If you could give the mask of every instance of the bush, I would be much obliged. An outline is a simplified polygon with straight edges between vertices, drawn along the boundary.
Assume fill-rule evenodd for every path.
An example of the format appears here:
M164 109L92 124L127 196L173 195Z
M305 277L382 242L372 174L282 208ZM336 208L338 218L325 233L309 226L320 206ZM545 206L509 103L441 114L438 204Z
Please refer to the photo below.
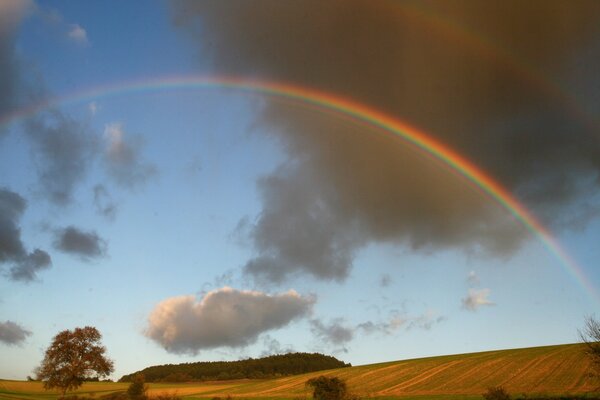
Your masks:
M344 400L348 398L347 384L342 379L335 377L318 376L320 377L310 379L305 384L313 389L313 398L316 400Z
M130 399L135 400L143 400L147 399L146 393L148 388L145 383L145 379L143 374L138 374L134 376L134 377L131 383L128 388L127 393Z
M483 394L483 397L487 400L510 400L510 396L502 386L498 386L496 387L492 387L488 388L487 392Z

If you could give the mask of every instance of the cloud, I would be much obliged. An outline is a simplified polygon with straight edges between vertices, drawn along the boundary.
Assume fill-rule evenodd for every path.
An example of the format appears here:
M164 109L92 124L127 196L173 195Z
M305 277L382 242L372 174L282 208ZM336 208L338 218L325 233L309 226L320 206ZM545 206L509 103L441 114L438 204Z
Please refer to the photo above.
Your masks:
M598 39L600 3L589 0L570 4L555 0L541 8L537 2L407 2L321 1L283 2L266 0L229 5L221 1L173 1L174 21L196 40L202 60L210 60L204 70L315 88L353 99L416 125L488 172L551 226L557 214L570 216L580 200L593 200L600 187L600 144L582 121L570 113L560 98L524 78L518 66L511 68L516 59L544 73L552 83L568 84L569 64L581 49L584 53L590 37ZM245 272L261 280L281 282L298 275L337 281L347 278L356 252L372 242L395 243L418 251L457 248L504 257L517 251L530 235L501 208L438 165L387 134L269 99L259 121L280 140L289 160L258 183L263 207L248 237L256 255L245 265ZM490 57L470 43L481 39L513 54L515 58ZM476 40L456 40L454 32L477 32ZM589 75L600 69L600 58L590 59Z
M226 287L209 292L200 301L193 295L168 298L157 305L149 316L149 326L144 334L172 353L186 353L197 354L199 350L221 347L243 347L256 342L260 334L283 327L294 321L309 315L315 302L314 298L301 296L293 290L275 295L269 295L263 292L238 290Z
M496 304L492 302L488 299L491 292L487 287L482 289L468 289L468 295L461 300L463 308L470 311L477 311L480 307L485 306L491 306Z
M367 321L358 325L357 328L361 330L366 334L374 334L391 335L403 328L407 330L417 329L430 330L433 326L446 320L446 317L437 314L430 310L429 310L421 314L412 316L403 314L398 311L392 311L387 321L379 322Z
M21 218L27 206L26 200L18 194L0 186L0 264L7 264L12 265L8 276L11 280L27 282L35 280L39 271L50 267L51 263L51 258L44 250L36 249L30 253L27 252L21 238L21 230L19 224Z
M467 277L467 283L471 286L477 286L480 284L480 280L478 275L477 274L474 270L470 270Z
M111 220L115 218L117 210L117 204L113 201L112 197L104 185L100 184L96 184L93 189L94 197L94 203L97 213Z
M80 45L86 46L89 45L89 42L86 30L78 24L71 24L67 33L67 37L74 42Z
M263 350L260 355L261 357L265 357L273 355L284 354L291 353L295 351L291 345L286 345L284 348L281 344L277 339L271 337L269 334L265 334L262 339Z
M392 283L393 282L392 278L390 274L385 273L380 276L379 285L382 287L389 287Z
M126 134L121 123L113 123L106 125L104 133L107 141L107 146L105 154L105 160L109 174L114 179L116 183L124 187L135 187L144 184L148 180L156 175L157 171L156 166L141 159L141 155L142 143L140 137L126 138Z
M23 343L32 333L19 325L11 321L8 320L4 322L0 322L0 343L3 343L7 345L19 345Z
M7 114L16 107L21 99L20 74L20 67L15 53L14 42L14 32L24 18L31 13L35 6L33 1L25 0L5 0L0 3L0 116ZM0 135L5 134L8 130L0 128Z
M24 125L25 129L34 149L33 158L37 168L38 179L42 194L52 203L59 206L65 206L73 202L73 193L77 185L83 181L91 164L95 159L98 153L98 141L91 133L88 127L70 117L58 110L54 109L26 120Z
M32 253L28 254L20 259L10 270L10 278L15 281L30 282L36 280L38 271L50 268L52 264L50 255L44 251L36 248Z
M100 107L98 106L97 102L93 101L88 104L88 109L91 115L94 116L96 115L99 110Z
M54 247L66 253L76 255L85 260L102 257L106 255L107 246L106 241L101 238L96 232L92 231L86 232L72 226L61 229L55 231Z
M343 318L336 318L328 323L324 323L317 319L312 319L310 322L312 333L317 337L323 341L337 346L343 346L354 338L354 329L345 325Z

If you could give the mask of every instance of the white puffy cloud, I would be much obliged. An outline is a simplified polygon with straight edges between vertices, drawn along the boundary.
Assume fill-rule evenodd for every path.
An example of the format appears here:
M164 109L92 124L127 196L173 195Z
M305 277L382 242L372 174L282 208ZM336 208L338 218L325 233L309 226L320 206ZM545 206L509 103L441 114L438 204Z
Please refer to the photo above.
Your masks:
M207 293L201 300L192 295L172 297L160 302L151 313L148 320L149 324L145 334L170 352L196 354L199 350L221 347L243 347L256 342L261 333L284 327L293 321L307 316L311 313L315 298L302 296L293 290L280 294L272 295L257 291L236 290L227 286Z
M471 311L475 311L483 306L490 306L495 304L488 299L491 292L489 288L485 288L481 289L469 289L467 296L462 299L462 307L467 310Z

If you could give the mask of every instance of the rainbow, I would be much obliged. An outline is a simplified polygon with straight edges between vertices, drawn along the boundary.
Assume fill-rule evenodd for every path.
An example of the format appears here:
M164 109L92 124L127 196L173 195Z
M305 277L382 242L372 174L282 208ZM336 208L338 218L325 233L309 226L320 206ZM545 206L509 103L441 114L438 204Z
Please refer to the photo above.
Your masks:
M407 123L359 102L314 89L291 84L222 76L178 76L155 78L124 82L102 86L43 101L21 109L0 118L0 126L8 125L52 107L71 105L100 98L110 98L124 94L141 93L165 90L186 89L205 89L210 88L229 89L244 93L259 94L292 100L324 110L332 111L348 117L358 122L365 123L391 133L424 153L433 157L461 176L465 178L506 210L540 240L549 252L558 258L566 272L574 278L596 302L600 302L600 296L595 288L586 277L582 269L567 253L548 230L505 188L471 162L446 145Z

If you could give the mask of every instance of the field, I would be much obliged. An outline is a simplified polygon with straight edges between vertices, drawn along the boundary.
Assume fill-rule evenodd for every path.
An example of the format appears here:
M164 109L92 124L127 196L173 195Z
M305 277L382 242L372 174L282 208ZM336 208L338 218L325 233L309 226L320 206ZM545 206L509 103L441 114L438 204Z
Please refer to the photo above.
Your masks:
M443 356L390 362L324 371L277 379L225 381L179 384L150 384L149 394L174 393L189 399L233 396L248 398L304 398L310 396L304 384L309 378L321 375L336 376L346 380L351 391L362 397L395 398L475 399L481 397L488 387L502 385L510 394L586 394L598 386L586 373L591 363L584 354L582 344L572 344ZM0 381L0 399L57 399L58 393L44 390L40 382ZM126 390L128 383L87 383L74 393L79 396L100 397L111 392Z

